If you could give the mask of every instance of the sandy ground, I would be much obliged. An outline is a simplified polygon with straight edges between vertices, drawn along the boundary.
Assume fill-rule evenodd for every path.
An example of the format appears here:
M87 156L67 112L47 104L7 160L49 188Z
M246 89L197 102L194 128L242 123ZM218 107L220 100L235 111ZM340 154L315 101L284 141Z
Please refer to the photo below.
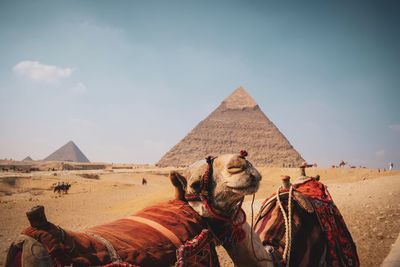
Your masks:
M19 232L29 224L24 213L31 207L39 204L45 206L47 218L54 223L66 228L74 230L81 230L91 226L107 222L131 214L144 207L170 199L173 195L173 187L169 184L168 175L169 169L138 169L134 170L38 172L27 174L0 173L0 266L4 266L4 261L9 243L18 236ZM342 213L356 243L362 266L379 266L395 241L400 230L400 171L382 172L366 169L310 169L309 175L321 174L321 180L327 184L334 200ZM273 192L280 184L279 175L286 174L297 177L297 170L285 168L260 168L263 178L260 189L256 196L255 211L258 211L259 203ZM70 182L72 186L68 195L58 196L51 191L52 184L61 181ZM219 249L221 266L233 266L223 249ZM81 177L81 173L91 173L99 175L99 179L89 179ZM250 221L249 205L250 198L244 204ZM141 180L144 176L148 181L148 186L141 186Z

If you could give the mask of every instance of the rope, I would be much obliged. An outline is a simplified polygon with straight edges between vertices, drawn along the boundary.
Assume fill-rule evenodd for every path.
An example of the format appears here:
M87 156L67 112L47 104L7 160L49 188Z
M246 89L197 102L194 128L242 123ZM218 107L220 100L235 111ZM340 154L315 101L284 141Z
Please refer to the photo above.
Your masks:
M293 187L291 186L289 190L288 203L288 212L289 230L289 238L290 242L288 246L287 262L287 266L289 266L291 253L292 235L292 197Z
M291 204L293 187L291 186L289 190L288 203L288 214L286 214L279 196L279 192L280 188L277 189L277 194L276 192L277 200L277 201L283 216L285 225L285 245L283 254L283 258L286 262L286 266L289 267L291 250L292 229L292 218L291 220L292 213L292 209Z

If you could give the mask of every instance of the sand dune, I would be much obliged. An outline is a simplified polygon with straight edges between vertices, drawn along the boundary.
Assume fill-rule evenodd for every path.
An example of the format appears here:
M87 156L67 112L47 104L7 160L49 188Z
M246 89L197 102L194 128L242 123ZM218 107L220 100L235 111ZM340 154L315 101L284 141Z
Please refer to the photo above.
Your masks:
M45 206L48 219L54 223L66 228L74 230L79 230L116 219L130 214L146 206L169 199L173 196L173 187L169 184L168 175L169 169L147 169L116 170L36 172L22 174L0 173L0 240L0 266L3 266L7 248L9 244L28 223L25 213L30 207L40 204ZM400 196L400 171L380 172L368 169L321 169L313 168L308 171L309 175L320 174L322 181L328 184L331 193L337 205L341 211L355 240L361 260L362 266L378 266L389 251L400 230L400 204L398 200ZM263 175L260 191L255 195L258 203L276 190L280 184L279 175L286 174L297 177L297 170L286 168L260 168ZM61 181L67 181L73 185L69 194L60 197L52 192L52 184ZM232 266L225 253L219 249L222 266ZM79 176L85 173L97 174L100 179L89 179ZM148 180L148 186L142 186L140 180L144 177ZM249 210L248 203L244 207Z

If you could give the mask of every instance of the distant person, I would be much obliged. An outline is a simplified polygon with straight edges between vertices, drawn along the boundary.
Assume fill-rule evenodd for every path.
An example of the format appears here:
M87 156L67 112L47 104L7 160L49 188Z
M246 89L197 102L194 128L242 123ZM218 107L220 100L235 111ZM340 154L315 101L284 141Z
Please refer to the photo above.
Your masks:
M142 178L142 185L147 185L147 180L144 178Z
M389 170L392 170L394 165L393 162L390 162L389 166Z

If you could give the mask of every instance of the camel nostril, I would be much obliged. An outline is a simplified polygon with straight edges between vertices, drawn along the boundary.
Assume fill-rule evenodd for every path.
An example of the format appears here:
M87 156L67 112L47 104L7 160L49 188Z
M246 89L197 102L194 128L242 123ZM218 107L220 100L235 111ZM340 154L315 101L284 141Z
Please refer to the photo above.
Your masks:
M260 180L258 176L251 175L250 178L251 185L252 183L253 185L257 184Z

